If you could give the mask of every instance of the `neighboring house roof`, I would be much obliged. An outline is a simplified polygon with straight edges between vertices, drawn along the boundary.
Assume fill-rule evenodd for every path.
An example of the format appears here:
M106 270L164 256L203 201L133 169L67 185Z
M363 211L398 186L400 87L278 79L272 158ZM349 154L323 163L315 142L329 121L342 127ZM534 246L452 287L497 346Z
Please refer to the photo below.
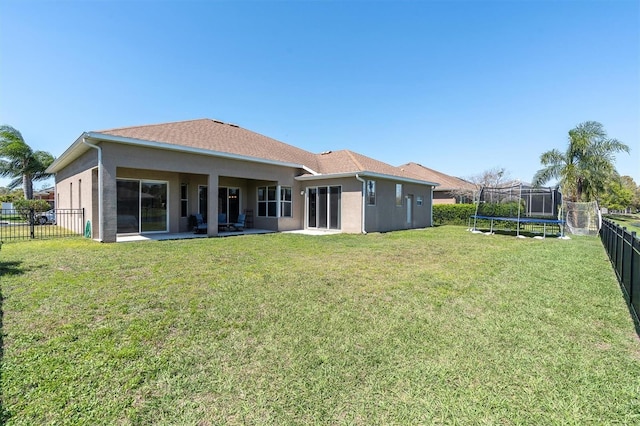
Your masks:
M347 174L360 174L373 176L397 178L435 186L434 182L412 173L360 154L346 150L316 154L287 144L232 124L210 119L198 119L185 121L110 129L85 133L49 167L48 172L54 173L60 170L90 148L82 142L84 138L167 149L182 150L216 156L225 156L260 162L269 161L274 163L300 167L310 174L302 176L302 180L317 177L334 177Z
M55 197L55 188L53 187L48 187L50 188L45 188L38 191L34 191L32 196L36 199L40 199L53 200Z
M441 185L436 189L439 191L448 191L462 189L475 190L476 186L472 183L462 179L448 175L426 167L417 163L411 162L398 167L399 168L416 176L420 179L439 183Z
M44 195L55 192L55 187L48 187L40 190L34 191L34 195L38 194L39 195Z

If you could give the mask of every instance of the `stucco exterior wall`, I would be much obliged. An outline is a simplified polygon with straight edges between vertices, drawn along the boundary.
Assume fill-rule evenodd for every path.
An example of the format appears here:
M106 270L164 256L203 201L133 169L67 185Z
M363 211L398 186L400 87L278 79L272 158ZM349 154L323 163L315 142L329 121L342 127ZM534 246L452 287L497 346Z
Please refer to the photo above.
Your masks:
M91 222L92 233L97 239L97 216L97 204L95 203L93 189L97 179L97 169L87 169L60 180L57 179L55 187L56 195L56 209L84 209L84 222L81 229L85 229L87 221Z
M302 172L295 168L165 150L102 142L103 158L103 177L104 241L115 241L117 229L117 198L116 179L135 179L167 181L168 185L169 232L184 232L189 230L188 218L181 217L180 187L183 182L189 185L189 214L198 212L198 187L204 185L208 187L208 217L217 219L219 187L238 187L241 191L240 210L253 209L254 227L273 230L290 230L303 228L304 202L299 195L302 186L293 178ZM79 179L93 184L85 186L89 192L82 197L93 207L89 217L94 217L94 233L97 237L98 222L97 173L86 169L97 164L97 151L92 149L58 173L56 177L57 185L60 189L59 202L70 204L72 195L62 188ZM292 218L257 218L257 186L287 185L292 188ZM217 226L211 226L207 228L210 235L217 235ZM90 179L95 173L95 183Z
M366 205L366 217L365 224L367 232L383 232L401 229L410 229L427 227L432 225L431 211L431 186L413 184L383 179L374 179L376 183L376 205ZM402 205L396 205L396 183L402 183ZM411 204L411 218L408 222L407 209L407 204L410 200ZM422 197L422 206L417 205L418 197Z
M337 186L341 187L341 231L347 233L360 233L362 230L361 224L362 220L362 183L353 177L349 178L331 179L320 179L308 181L303 181L302 191L306 191L307 188ZM305 211L306 197L300 197L304 216ZM306 218L303 217L303 222L299 229L303 228Z
M434 204L456 204L456 200L454 196L452 196L449 192L435 191L434 190L434 195L433 200Z
M98 166L98 155L96 149L91 148L70 164L62 170L56 173L56 182L63 180L92 168Z

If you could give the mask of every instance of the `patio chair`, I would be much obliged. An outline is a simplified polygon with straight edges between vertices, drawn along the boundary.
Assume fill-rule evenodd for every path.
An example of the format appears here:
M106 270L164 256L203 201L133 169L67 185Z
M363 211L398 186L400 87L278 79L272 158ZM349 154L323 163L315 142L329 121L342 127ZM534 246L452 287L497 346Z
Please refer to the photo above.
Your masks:
M236 223L229 224L235 229L233 230L243 231L245 226L246 215L244 214L239 214L237 219Z
M198 213L194 215L195 217L196 223L193 229L193 232L197 234L200 233L206 233L207 231L207 223L205 223L202 214Z
M225 213L218 213L218 230L226 230L229 225L227 222L226 215Z

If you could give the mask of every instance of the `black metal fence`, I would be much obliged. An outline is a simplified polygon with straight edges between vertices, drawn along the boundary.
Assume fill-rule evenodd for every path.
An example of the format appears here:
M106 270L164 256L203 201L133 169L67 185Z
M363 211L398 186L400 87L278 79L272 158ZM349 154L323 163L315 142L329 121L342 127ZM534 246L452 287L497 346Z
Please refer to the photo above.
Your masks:
M0 209L0 241L31 239L43 239L76 236L84 235L86 231L84 223L84 209L56 209L43 212L39 212L32 209Z
M630 232L624 227L622 227L608 220L604 219L600 233L601 240L607 252L616 273L625 297L632 315L637 326L640 327L640 240L636 235L636 232Z

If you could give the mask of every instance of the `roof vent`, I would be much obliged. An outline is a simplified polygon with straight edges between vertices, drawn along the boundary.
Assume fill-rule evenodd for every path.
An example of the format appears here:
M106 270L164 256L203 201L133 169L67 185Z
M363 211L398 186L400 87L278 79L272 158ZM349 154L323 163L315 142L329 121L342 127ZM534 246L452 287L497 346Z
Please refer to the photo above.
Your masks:
M228 125L234 127L239 128L239 125L231 123L228 123Z
M219 124L224 124L224 122L214 119L212 121Z
M330 150L326 151L321 152L321 155L327 155L332 153L332 151Z

